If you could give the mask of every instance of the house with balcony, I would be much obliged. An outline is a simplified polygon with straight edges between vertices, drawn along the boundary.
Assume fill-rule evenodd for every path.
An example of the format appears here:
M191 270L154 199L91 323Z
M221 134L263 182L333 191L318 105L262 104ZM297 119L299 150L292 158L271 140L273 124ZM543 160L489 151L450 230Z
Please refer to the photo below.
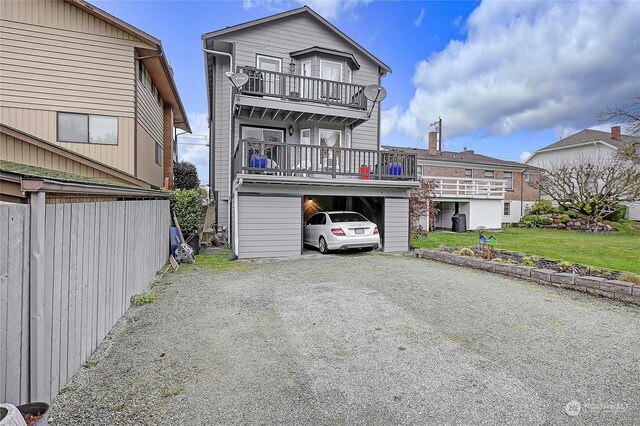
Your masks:
M384 251L407 250L409 238L408 190L417 186L416 153L390 152L382 149L380 143L380 103L367 98L365 88L379 83L390 70L388 66L307 6L301 8L204 34L202 38L205 62L209 108L210 136L210 185L216 208L216 230L227 238L239 258L300 255L303 251L303 223L314 213L325 210L352 210L360 212L378 225Z
M434 198L438 202L440 211L431 221L431 226L437 229L452 229L452 217L456 214L464 214L468 231L482 227L489 229L500 229L502 225L518 222L533 204L540 199L540 194L535 184L540 177L541 169L516 162L503 160L475 153L471 150L455 152L441 150L436 132L429 132L429 149L386 147L408 153L415 153L417 157L417 172L420 179L427 179L435 182ZM429 219L425 217L422 226L426 229Z
M5 178L0 183L0 200L22 202L25 195L19 178L5 176L20 169L29 174L65 176L85 184L92 179L107 183L123 184L145 189L160 188L173 181L173 165L176 158L176 128L189 133L190 127L173 76L173 71L158 39L82 0L0 1L0 157Z

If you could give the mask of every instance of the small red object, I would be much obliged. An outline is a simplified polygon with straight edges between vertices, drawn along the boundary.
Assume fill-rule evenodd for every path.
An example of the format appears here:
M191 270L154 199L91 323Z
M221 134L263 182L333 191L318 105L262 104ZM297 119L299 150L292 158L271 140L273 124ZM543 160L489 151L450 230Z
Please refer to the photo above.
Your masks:
M361 165L360 168L360 179L364 180L368 180L369 178L370 171L370 167L366 165Z

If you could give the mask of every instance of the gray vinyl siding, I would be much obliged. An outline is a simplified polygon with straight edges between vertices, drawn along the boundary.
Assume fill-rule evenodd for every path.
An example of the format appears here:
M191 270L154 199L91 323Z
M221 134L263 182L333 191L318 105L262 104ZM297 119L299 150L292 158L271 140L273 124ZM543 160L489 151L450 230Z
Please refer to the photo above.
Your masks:
M361 68L353 72L352 83L361 85L378 84L379 70L378 65L365 56L355 50L350 44L309 16L301 14L243 30L227 35L222 36L221 40L235 42L235 65L256 66L256 54L282 58L283 72L287 72L291 52L315 46L349 52L355 56ZM378 149L378 115L376 106L370 120L355 129L352 142L353 148L370 149ZM312 68L315 77L319 77L317 66Z
M353 71L352 80L354 84L366 85L379 83L379 68L377 64L359 52L337 35L309 16L301 14L221 36L215 40L234 43L233 53L236 66L256 66L256 55L259 54L282 59L282 72L287 72L291 52L315 46L349 52L355 56L361 68ZM229 177L230 85L228 80L224 75L229 66L228 58L216 57L216 67L214 79L214 111L215 129L213 137L214 148L214 190L218 191L220 204L229 198ZM351 142L353 148L366 149L379 149L379 105L376 105L369 120L354 129ZM312 144L317 144L319 127L326 128L338 128L342 130L344 139L345 126L334 123L295 123L293 136L286 135L287 142L298 143L300 128L312 128ZM294 122L292 117L286 122L279 121L235 119L232 150L239 137L239 128L240 124L287 128ZM319 77L319 55L313 55L312 64L313 77ZM218 208L218 219L220 224L227 223L226 209ZM342 71L346 82L346 64Z
M239 258L296 256L301 254L302 234L302 199L298 197L280 197L239 195L238 200L238 242L237 253Z
M229 152L230 122L230 85L224 73L229 70L229 65L228 61L217 60L217 66L215 76L215 125L214 142L215 146L214 185L214 190L219 191L219 197L223 200L227 200L229 196ZM226 211L219 210L218 213L219 220L226 222Z
M384 210L384 235L383 248L385 252L404 251L408 250L409 232L409 199L404 199L386 198Z

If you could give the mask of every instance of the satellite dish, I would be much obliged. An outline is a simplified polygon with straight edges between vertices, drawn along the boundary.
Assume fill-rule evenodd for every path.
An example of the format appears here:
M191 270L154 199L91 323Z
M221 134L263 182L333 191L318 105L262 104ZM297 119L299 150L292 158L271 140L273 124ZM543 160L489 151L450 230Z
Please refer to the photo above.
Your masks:
M227 76L230 80L234 86L238 88L241 87L247 83L249 79L248 75L244 73L228 73Z
M375 85L369 85L364 88L364 96L370 101L374 102L379 102L383 100L387 95L386 91L382 86L373 84Z

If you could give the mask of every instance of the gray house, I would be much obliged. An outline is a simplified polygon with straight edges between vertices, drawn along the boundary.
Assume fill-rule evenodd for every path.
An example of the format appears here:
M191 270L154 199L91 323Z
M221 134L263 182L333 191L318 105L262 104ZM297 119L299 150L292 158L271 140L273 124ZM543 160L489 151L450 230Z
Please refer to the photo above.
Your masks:
M390 68L307 6L301 8L204 34L202 38L206 71L210 127L210 182L216 207L216 229L225 234L239 258L298 255L303 251L303 223L313 213L324 210L356 210L378 224L384 251L407 250L409 238L408 190L418 185L416 177L416 158L414 154L381 150L380 142L380 104L367 99L364 92L367 86L379 84Z

